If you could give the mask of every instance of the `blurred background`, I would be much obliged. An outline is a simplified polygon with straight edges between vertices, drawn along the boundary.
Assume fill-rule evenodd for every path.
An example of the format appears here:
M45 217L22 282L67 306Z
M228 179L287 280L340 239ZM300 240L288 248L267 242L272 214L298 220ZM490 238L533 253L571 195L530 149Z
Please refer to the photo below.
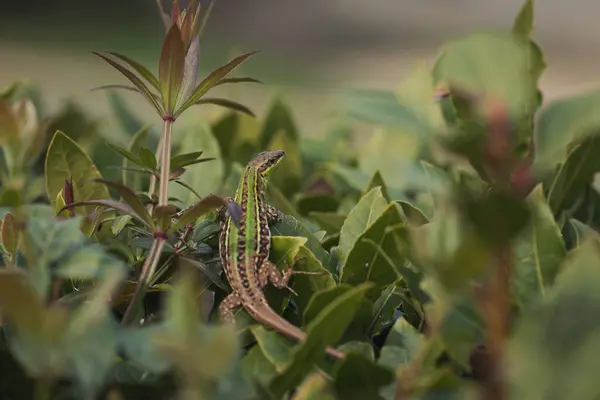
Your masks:
M216 0L203 40L200 72L205 73L239 53L259 49L263 51L236 73L255 76L269 85L264 87L238 86L226 94L244 102L260 113L271 95L281 92L294 108L303 133L320 132L319 124L336 105L335 97L341 88L364 87L394 89L412 67L420 62L432 63L444 42L458 35L481 29L509 30L523 0L372 0L368 1L352 0L254 0L250 1ZM155 0L106 0L100 1L52 0L2 1L0 9L0 88L17 79L29 79L42 89L46 105L52 109L60 106L65 99L75 99L97 115L105 115L109 109L106 93L88 91L95 86L123 82L123 78L104 62L91 54L88 50L107 50L121 52L155 68L164 29L159 16ZM591 0L544 0L536 2L535 37L545 53L549 66L543 77L542 88L547 98L553 98L596 84L600 63L600 54L594 47L600 37L600 2ZM154 118L153 110L134 94L124 93L133 108L141 117ZM170 0L164 0L165 11L170 11Z

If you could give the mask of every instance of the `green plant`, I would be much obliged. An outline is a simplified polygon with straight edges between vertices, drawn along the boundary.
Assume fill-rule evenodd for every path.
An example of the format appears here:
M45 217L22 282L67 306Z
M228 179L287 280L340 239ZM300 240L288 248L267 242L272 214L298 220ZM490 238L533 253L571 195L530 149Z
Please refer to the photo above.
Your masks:
M228 100L204 98L206 91L217 84L256 81L227 75L252 52L231 61L196 84L201 9L195 1L181 13L177 1L166 21L167 28L157 79L149 70L119 53L97 54L125 75L162 118L162 130L140 122L114 90L108 95L124 134L119 144L107 143L102 124L71 103L55 115L45 115L34 90L18 83L0 94L0 203L2 207L0 290L0 398L187 398L260 399L549 398L596 398L600 390L596 377L599 297L598 194L593 178L600 165L594 156L600 124L596 111L597 90L544 104L537 82L546 65L541 50L532 39L533 1L527 0L509 33L476 33L448 42L432 69L419 68L394 92L364 90L347 93L341 118L319 139L306 138L283 98L274 98L265 116L257 117L246 107ZM229 291L218 256L216 211L236 188L244 166L256 153L269 149L285 149L287 158L273 176L267 197L286 216L273 228L271 259L278 267L300 258L306 270L320 273L293 277L293 288L298 295L268 287L265 294L273 308L309 334L305 343L295 343L253 322L242 310L236 317L236 329L218 322L215 310ZM207 102L230 108L213 120L195 120L191 125L174 124L186 107ZM352 122L357 119L374 125L374 132L360 150L353 145ZM327 360L322 350L330 344L347 354L341 361Z

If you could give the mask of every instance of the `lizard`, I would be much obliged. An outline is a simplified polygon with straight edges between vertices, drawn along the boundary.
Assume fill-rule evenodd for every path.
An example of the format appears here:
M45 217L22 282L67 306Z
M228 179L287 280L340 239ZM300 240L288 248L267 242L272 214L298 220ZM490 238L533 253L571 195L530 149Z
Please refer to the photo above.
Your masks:
M262 290L269 282L279 289L288 289L294 294L296 293L287 285L293 274L311 274L310 272L294 271L293 266L287 266L282 273L269 259L271 240L270 226L281 220L282 213L266 202L265 195L269 177L285 157L285 150L276 150L259 153L247 165L237 188L234 198L225 198L229 202L235 202L240 206L237 211L241 212L237 227L231 216L223 212L220 217L221 229L219 237L219 255L228 281L233 291L222 300L219 306L219 313L222 320L230 323L234 322L233 310L242 307L256 320L295 340L302 341L306 339L306 333L282 317L270 307ZM336 358L343 358L344 354L328 346L325 352Z

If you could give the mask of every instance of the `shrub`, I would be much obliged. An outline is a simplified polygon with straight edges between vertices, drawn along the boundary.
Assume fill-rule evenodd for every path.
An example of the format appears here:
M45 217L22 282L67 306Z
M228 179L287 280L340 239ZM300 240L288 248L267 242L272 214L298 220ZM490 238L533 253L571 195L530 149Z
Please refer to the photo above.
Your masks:
M205 20L196 1L182 12L176 2L171 15L163 14L166 29L157 76L136 61L117 53L95 53L127 78L131 86L106 85L126 146L107 143L99 124L73 103L54 115L45 115L32 88L17 82L0 94L0 202L2 206L0 292L2 330L0 388L1 398L223 398L363 399L442 398L597 398L600 386L594 375L600 349L600 299L596 285L600 282L599 217L600 196L592 180L600 165L593 155L598 145L600 92L592 91L545 104L537 83L546 65L541 50L531 38L534 2L527 0L509 32L475 33L446 43L432 69L417 68L397 91L351 90L344 98L342 120L318 139L306 138L284 99L275 97L265 115L256 117L248 106L226 99L205 97L217 84L260 83L253 78L233 76L232 71L255 53L239 56L201 79L197 78L199 37ZM243 310L236 314L236 327L220 323L215 310L230 289L218 257L218 210L225 205L233 218L239 210L223 198L234 193L247 161L265 149L285 149L287 157L268 185L267 199L285 215L272 229L271 260L279 267L301 259L302 268L319 274L294 276L294 294L267 286L266 295L273 308L308 334L306 341L296 343L253 321ZM144 97L162 119L162 130L142 123L131 113L116 89L132 90ZM178 117L190 107L213 103L228 110L215 118L180 127ZM352 124L360 120L376 128L361 149L353 144ZM346 355L343 360L327 359L324 347L335 346Z

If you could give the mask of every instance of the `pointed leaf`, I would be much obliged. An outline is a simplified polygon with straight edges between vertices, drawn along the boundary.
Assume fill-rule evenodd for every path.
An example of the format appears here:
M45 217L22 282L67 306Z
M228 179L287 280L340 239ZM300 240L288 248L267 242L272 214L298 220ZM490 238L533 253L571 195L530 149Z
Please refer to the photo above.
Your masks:
M163 116L164 112L161 106L155 98L155 96L144 83L142 80L133 73L124 67L108 57L101 54L97 52L91 52L104 60L116 69L130 81L136 87L141 91L144 98L145 98L152 104L159 115Z
M95 181L118 191L125 201L131 208L136 213L137 217L142 219L145 225L149 227L154 227L154 222L151 217L146 208L138 196L129 188L119 183L102 179L95 179Z
M313 319L307 328L307 338L294 353L293 360L283 372L273 380L270 386L273 393L280 397L286 392L297 387L305 376L313 367L313 363L325 358L325 347L335 345L342 336L346 328L353 318L363 300L365 293L370 289L371 285L367 283L351 289L338 297L321 310L317 317Z
M353 247L359 236L371 226L387 208L388 204L383 196L381 187L375 187L361 198L358 204L351 210L342 227L340 233L339 249L341 262L345 260Z
M231 110L241 112L251 116L255 118L255 114L247 107L237 102L230 100L222 98L203 98L194 103L196 105L207 104L211 104L227 108Z
M192 151L203 151L205 156L217 158L211 162L210 167L199 166L194 168L190 168L179 180L191 187L202 196L217 192L223 180L223 161L221 158L219 146L211 131L210 126L206 123L201 121L185 132L180 136L181 140L177 145L180 153L186 153ZM184 208L197 202L196 196L188 190L171 182L169 186L169 194L180 199Z
M142 160L137 156L133 154L127 150L119 146L107 142L107 145L116 151L130 161L141 167L146 167L146 166Z
M7 102L0 101L0 144L5 144L13 140L18 137L19 133L19 128L17 119L10 106Z
M532 220L530 226L516 238L515 265L511 278L511 289L513 297L519 306L525 307L533 300L539 297L545 297L547 289L552 286L561 264L566 255L566 251L563 238L544 196L542 186L538 185L529 196L528 201L532 206Z
M207 213L228 205L224 198L214 195L208 195L203 198L197 203L188 209L180 216L178 220L169 230L169 232L173 232L195 222L198 218Z
M141 161L143 162L144 166L145 166L151 169L156 169L157 165L157 161L155 155L149 149L145 148L141 148L138 154Z
M533 0L527 0L522 6L514 22L512 30L513 33L521 36L529 39L533 29L534 19L534 7Z
M159 64L159 78L164 108L167 115L173 115L176 103L183 79L185 63L185 50L180 31L178 25L174 23L170 28L163 43Z
M91 200L87 201L83 201L64 206L59 212L73 208L85 206L98 206L105 207L116 210L122 213L122 214L129 215L135 218L139 221L145 224L145 219L138 215L128 204L119 202L112 200ZM148 226L149 228L152 226Z
M132 137L128 147L128 154L132 155L139 152L142 147L147 147L151 144L149 139L150 125L144 125ZM123 169L123 184L135 190L141 190L141 178L137 175L127 172L130 160L128 157L124 157L122 165Z
M580 144L588 139L595 138L600 127L600 115L597 111L600 104L600 90L594 90L553 101L541 111L535 134L535 157L534 166L536 170L544 172L551 169L564 160L573 145Z
M173 117L178 117L183 111L191 106L201 99L201 97L238 66L245 61L258 51L254 51L237 57L228 63L218 68L208 75L195 89L190 96L187 101L178 108Z
M113 84L111 85L104 85L92 88L90 91L107 90L119 89L124 90L135 92L144 95L144 94L141 90L136 87L125 85ZM152 94L155 100L159 101L160 99L159 95Z
M130 65L135 70L152 85L155 89L160 91L160 86L157 78L144 66L138 62L124 55L114 52L110 52L108 53L120 59Z
M187 166L189 162L195 161L202 155L203 151L197 151L195 152L187 153L171 157L170 164L170 169L173 169Z
M45 163L46 184L47 196L54 204L56 196L63 188L65 179L71 179L73 186L75 201L100 200L109 199L109 192L105 187L94 184L90 179L101 178L101 175L89 156L85 153L77 143L60 131L57 131L51 141L47 151ZM79 214L88 216L93 210L93 207L85 207Z
M233 77L231 78L225 78L220 80L215 86L231 83L255 83L262 84L264 83L254 78L248 77Z
M6 213L2 222L1 233L2 245L5 251L13 256L15 253L17 248L18 238L18 234L17 223L13 214L9 212L10 213Z

